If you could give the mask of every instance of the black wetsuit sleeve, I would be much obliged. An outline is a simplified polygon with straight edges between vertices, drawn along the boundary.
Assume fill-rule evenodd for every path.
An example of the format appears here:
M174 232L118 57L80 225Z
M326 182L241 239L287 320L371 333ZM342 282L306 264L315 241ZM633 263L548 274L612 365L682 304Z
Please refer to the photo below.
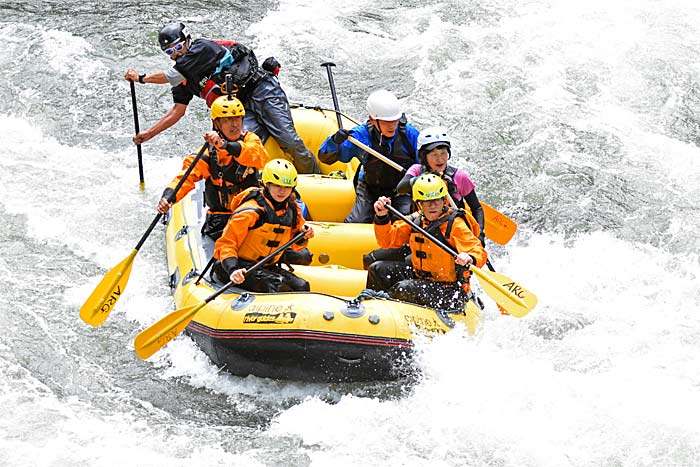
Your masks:
M407 194L411 194L412 186L414 182L414 177L407 173L404 176L398 184L396 188L397 194L402 195Z
M472 215L475 219L479 226L481 231L480 238L483 244L484 230L484 212L474 189L470 193L465 196L465 200L466 204L470 208Z
M375 213L374 222L375 224L380 225L384 225L389 223L390 221L390 216L387 214L383 216L377 216Z
M241 144L238 142L227 142L224 147L224 148L232 157L236 158L240 155L242 148Z
M174 200L175 194L175 193L174 189L168 187L166 188L165 188L163 192L162 197L163 198L169 201L170 201L170 196L172 195Z
M230 277L231 273L237 269L238 269L238 258L236 257L230 257L225 259L222 263L222 265L224 269Z

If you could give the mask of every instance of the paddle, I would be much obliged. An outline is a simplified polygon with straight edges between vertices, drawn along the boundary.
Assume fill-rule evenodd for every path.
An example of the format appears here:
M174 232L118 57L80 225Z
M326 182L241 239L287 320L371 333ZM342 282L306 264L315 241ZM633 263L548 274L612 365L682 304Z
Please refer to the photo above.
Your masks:
M534 308L537 303L537 297L518 283L504 275L494 272L484 271L477 267L469 267L469 270L475 274L479 279L483 289L496 302L500 305L513 316L519 318L525 316ZM424 235L442 249L456 258L457 253L421 227L413 222L406 216L392 206L388 204L384 206L391 212L400 218L414 229Z
M486 203L480 202L484 212L484 230L487 237L491 240L501 245L507 244L511 239L517 229L517 224L511 219Z
M138 334L135 339L134 344L135 350L139 358L144 359L148 358L163 347L183 331L199 311L234 284L230 280L229 282L207 298L202 303L181 308L169 314ZM301 231L297 235L246 270L246 276L263 266L268 261L291 246L305 235L305 231Z
M80 314L81 319L88 324L95 327L102 325L123 293L128 281L134 258L163 215L158 213L132 252L122 261L108 272L81 307ZM177 193L203 154L208 145L204 144L168 198L168 202L174 202Z
M325 62L320 65L326 68L328 77L329 84L331 91L332 98L337 119L338 129L343 129L341 114L337 97L332 71L332 67L337 66L331 62Z
M135 130L135 134L138 135L139 131L139 121L138 117L137 108L135 88L135 83L130 80L130 84L132 103ZM141 191L145 191L145 186L143 169L142 156L142 150L140 142L137 146L137 151L138 163L140 182L139 186Z

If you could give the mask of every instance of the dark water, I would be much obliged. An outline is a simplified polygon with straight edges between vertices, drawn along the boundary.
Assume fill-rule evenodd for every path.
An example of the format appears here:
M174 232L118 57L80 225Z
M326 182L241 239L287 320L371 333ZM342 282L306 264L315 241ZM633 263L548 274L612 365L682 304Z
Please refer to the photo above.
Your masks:
M699 258L700 153L698 149L700 12L694 1L589 2L578 6L566 1L334 2L307 1L299 3L199 2L0 2L0 70L0 327L0 465L189 465L584 466L692 466L700 464L700 379ZM155 42L158 26L174 17L188 23L195 37L230 38L252 45L261 59L274 54L283 65L281 80L291 101L332 107L322 61L334 61L341 109L361 120L367 94L382 86L399 94L409 118L419 127L441 124L451 129L457 164L469 170L481 198L518 221L518 235L505 247L490 246L494 265L538 294L540 306L523 320L501 317L492 302L487 303L484 327L474 338L458 332L418 346L422 375L417 381L386 384L316 385L229 376L220 372L186 339L178 339L145 363L133 353L133 336L173 308L167 284L162 228L155 230L135 260L127 292L103 327L91 329L78 319L78 308L104 274L131 251L153 217L156 199L209 124L205 105L195 101L182 121L144 146L146 192L139 192L129 87L122 77L126 67L155 72L169 65ZM151 125L172 105L167 87L138 86L140 125Z

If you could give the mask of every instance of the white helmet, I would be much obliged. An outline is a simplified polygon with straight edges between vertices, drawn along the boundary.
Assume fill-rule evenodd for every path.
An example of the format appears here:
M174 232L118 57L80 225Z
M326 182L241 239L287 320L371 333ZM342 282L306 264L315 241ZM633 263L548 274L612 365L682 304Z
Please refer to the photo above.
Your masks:
M445 127L430 127L421 131L418 137L418 145L419 151L424 151L428 152L437 147L442 145L447 147L449 152L451 146L447 130Z
M369 116L377 120L390 121L398 120L402 115L398 99L396 97L393 93L385 90L379 90L371 93L368 98L366 106Z

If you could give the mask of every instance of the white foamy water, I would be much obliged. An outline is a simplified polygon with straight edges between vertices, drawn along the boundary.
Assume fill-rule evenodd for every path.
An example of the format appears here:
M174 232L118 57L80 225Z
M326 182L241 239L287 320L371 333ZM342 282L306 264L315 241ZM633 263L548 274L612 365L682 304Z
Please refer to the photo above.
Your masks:
M488 245L497 270L519 281L539 297L538 307L523 320L502 316L487 297L484 325L474 337L460 330L417 346L421 377L416 382L330 385L231 377L218 369L187 338L179 338L147 362L137 360L132 345L135 334L173 309L166 276L162 228L157 228L137 255L126 292L103 328L90 329L78 319L78 308L102 277L132 250L155 214L154 205L186 153L197 147L209 123L201 102L194 102L183 122L143 146L146 192L139 192L129 89L121 76L128 65L151 71L168 66L152 36L173 9L125 2L93 8L74 2L46 13L39 3L8 2L0 28L7 40L2 64L7 78L0 82L0 325L4 332L0 339L0 465L32 465L557 466L694 466L700 464L700 341L699 176L700 7L693 1L493 1L328 3L312 0L269 5L252 2L239 11L228 2L180 6L196 37L241 38L255 46L259 59L274 54L283 64L281 80L292 100L331 106L322 60L333 60L341 109L362 119L366 93L381 86L396 91L416 126L446 124L452 133L455 163L471 172L481 198L519 222L518 234L506 247ZM154 122L171 103L164 87L137 87L142 128Z

